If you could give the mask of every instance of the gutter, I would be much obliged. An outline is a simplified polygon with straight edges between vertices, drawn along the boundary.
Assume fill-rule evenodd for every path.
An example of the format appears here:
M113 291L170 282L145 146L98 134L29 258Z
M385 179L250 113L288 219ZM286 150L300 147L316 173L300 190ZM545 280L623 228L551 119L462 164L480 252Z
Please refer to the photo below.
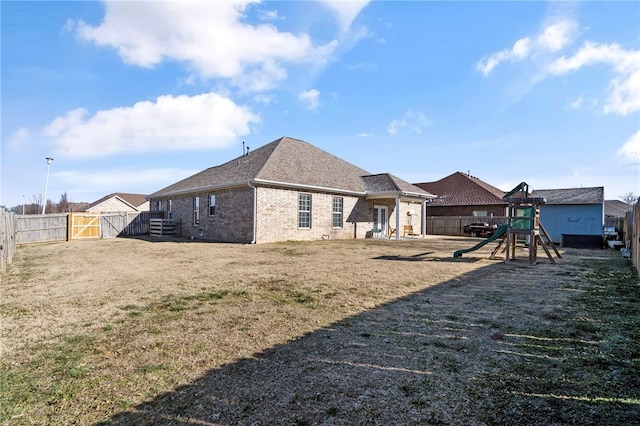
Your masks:
M398 197L418 198L431 199L437 198L437 196L428 194L416 193L404 191L384 191L386 192L366 193L367 198L390 198L391 196Z
M325 187L310 185L298 184L260 179L253 179L254 183L284 187L288 188L305 189L313 190L317 191L335 193L339 193L360 196L365 196L366 192L359 191L355 191Z
M246 182L237 182L235 183L229 183L218 185L212 185L195 188L186 189L163 193L159 195L151 194L145 198L149 200L157 198L165 198L171 196L188 194L192 194L214 190L227 189L241 187L246 186Z

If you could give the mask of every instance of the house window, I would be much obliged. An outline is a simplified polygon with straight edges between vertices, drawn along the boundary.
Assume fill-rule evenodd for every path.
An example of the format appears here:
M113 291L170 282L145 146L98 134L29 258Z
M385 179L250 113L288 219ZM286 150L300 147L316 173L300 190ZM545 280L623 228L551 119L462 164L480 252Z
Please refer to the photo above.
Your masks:
M343 224L343 197L333 197L333 204L332 223L332 227L337 228L342 228Z
M170 198L167 202L167 217L168 219L172 219L172 201Z
M216 203L216 196L212 194L210 195L209 196L209 201L208 205L209 211L209 216L211 216L215 215Z
M162 200L157 200L156 205L156 210L158 211L162 211Z
M311 194L299 194L299 203L298 226L300 228L311 228Z
M199 215L200 201L200 197L194 197L193 200L193 226L198 226L199 224Z
M487 211L473 211L473 216L476 217L486 217L488 216Z

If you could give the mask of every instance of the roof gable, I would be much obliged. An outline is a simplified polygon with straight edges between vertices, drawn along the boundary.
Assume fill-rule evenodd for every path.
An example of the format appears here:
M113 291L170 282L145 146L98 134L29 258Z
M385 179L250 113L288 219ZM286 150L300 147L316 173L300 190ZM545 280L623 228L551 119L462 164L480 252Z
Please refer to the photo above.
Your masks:
M136 209L147 201L146 195L142 194L124 193L112 193L92 203L87 206L85 210L89 211L103 203L112 198L116 198L125 204L127 204L133 208Z
M536 190L532 191L532 196L535 197L545 198L547 204L604 204L604 187L589 187L587 188L550 189Z
M473 176L459 172L456 172L444 178L434 182L417 183L414 185L433 194L436 194L438 198L433 200L432 205L437 206L458 206L481 205L497 205L508 204L502 198L505 192Z
M633 210L633 205L631 205L619 200L605 200L605 215L615 217L625 217L626 213Z

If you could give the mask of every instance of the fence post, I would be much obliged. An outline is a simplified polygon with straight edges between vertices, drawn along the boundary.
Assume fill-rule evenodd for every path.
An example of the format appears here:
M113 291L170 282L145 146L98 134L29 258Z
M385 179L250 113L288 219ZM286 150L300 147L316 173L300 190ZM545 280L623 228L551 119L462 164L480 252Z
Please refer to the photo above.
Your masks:
M67 216L67 241L72 241L73 237L72 229L73 227L73 213L71 212L69 212Z

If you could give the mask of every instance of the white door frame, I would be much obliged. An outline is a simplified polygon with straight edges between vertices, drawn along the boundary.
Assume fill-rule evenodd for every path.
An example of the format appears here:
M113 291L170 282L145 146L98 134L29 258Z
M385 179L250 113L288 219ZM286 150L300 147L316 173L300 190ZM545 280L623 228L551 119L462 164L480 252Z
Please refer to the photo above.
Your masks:
M382 237L388 235L388 218L389 210L388 206L384 205L374 205L374 212L378 209L378 219L376 224L374 221L373 227L380 230L379 236ZM375 214L374 219L375 221Z

